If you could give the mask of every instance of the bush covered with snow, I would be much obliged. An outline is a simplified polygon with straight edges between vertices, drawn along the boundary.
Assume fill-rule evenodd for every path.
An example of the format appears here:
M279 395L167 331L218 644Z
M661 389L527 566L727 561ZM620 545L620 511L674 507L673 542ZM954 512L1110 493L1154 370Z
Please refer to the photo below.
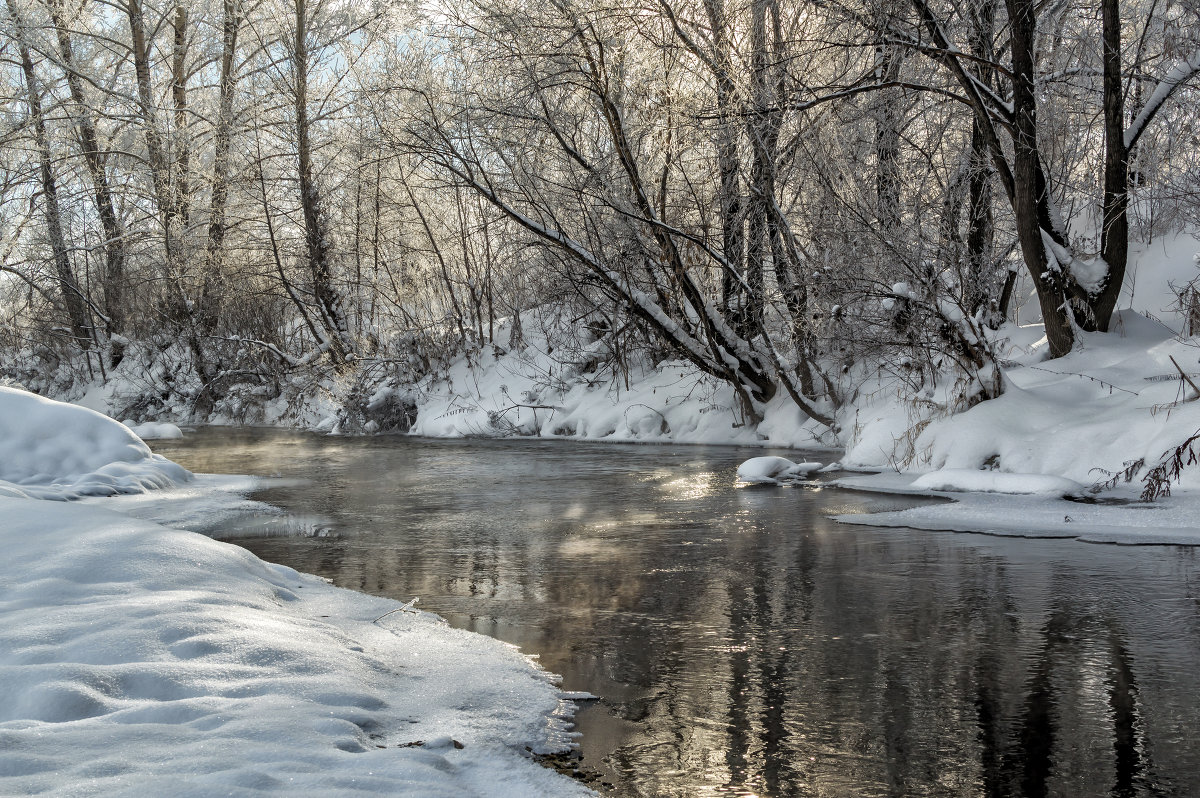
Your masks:
M193 477L186 469L152 452L136 434L125 426L95 411L41 397L19 389L0 387L0 495L50 499L61 499L140 492L188 481Z

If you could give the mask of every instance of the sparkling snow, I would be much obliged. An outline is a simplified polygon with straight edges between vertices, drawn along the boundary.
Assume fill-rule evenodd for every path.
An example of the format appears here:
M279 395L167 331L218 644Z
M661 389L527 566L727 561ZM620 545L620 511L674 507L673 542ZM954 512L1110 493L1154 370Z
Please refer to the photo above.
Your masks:
M952 502L934 504L898 511L859 515L838 515L835 520L850 524L989 534L1002 536L1040 538L1073 538L1084 542L1132 545L1177 545L1200 546L1200 503L1194 493L1166 498L1151 504L1132 501L1119 504L1097 504L1066 500L1053 495L1021 495L994 493L954 493ZM950 498L945 492L917 488L914 475L882 474L841 478L835 484L841 487L863 490Z
M935 491L958 492L970 491L974 492L1022 495L1045 495L1058 497L1081 494L1086 487L1080 483L1061 477L1039 474L1023 474L961 469L944 469L922 475L912 482L913 488Z

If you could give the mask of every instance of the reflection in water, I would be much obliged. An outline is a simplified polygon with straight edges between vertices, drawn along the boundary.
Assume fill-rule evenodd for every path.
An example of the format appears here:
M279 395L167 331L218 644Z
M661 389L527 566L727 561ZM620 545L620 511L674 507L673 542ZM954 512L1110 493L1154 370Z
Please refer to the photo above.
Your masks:
M842 526L825 519L828 513L899 507L906 501L818 489L745 489L732 484L737 463L756 453L729 448L587 445L556 442L437 442L402 438L338 439L279 432L211 429L155 448L195 470L303 477L310 482L270 488L257 498L283 506L324 536L261 537L262 524L249 518L226 534L266 559L329 577L342 586L420 603L458 626L514 642L564 678L564 687L602 696L577 715L586 763L601 770L620 796L1124 796L1200 794L1200 754L1193 738L1200 725L1200 621L1194 549L1131 548Z

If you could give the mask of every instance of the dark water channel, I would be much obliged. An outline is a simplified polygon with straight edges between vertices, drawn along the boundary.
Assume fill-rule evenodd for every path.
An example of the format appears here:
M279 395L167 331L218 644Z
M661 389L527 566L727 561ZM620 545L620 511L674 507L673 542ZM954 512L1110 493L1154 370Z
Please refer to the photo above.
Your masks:
M266 559L328 577L340 586L408 601L412 597L453 624L517 644L563 678L563 688L599 695L577 714L583 757L623 796L1200 796L1200 550L1173 547L1130 547L842 526L825 518L830 513L894 508L907 501L818 488L759 489L734 486L736 464L762 452L725 447L630 446L531 441L433 441L404 438L344 439L275 431L206 429L154 448L196 471L298 477L256 496L291 513L274 536L247 537L239 525L222 535Z

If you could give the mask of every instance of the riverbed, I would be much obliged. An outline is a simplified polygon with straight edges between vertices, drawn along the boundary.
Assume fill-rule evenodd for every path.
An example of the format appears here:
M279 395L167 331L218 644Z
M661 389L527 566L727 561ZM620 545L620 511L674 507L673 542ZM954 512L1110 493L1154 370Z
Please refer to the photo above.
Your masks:
M254 497L284 510L284 515L244 513L207 531L273 561L328 578L341 587L410 601L460 627L511 642L563 677L563 689L595 694L576 715L583 761L618 796L1200 795L1200 551L1180 546L1131 547L842 525L827 516L903 508L917 500L846 492L813 481L794 488L735 485L736 466L751 455L796 453L732 447L615 445L534 440L432 440L398 436L343 438L277 430L205 428L153 448L196 472L247 474L270 478Z

